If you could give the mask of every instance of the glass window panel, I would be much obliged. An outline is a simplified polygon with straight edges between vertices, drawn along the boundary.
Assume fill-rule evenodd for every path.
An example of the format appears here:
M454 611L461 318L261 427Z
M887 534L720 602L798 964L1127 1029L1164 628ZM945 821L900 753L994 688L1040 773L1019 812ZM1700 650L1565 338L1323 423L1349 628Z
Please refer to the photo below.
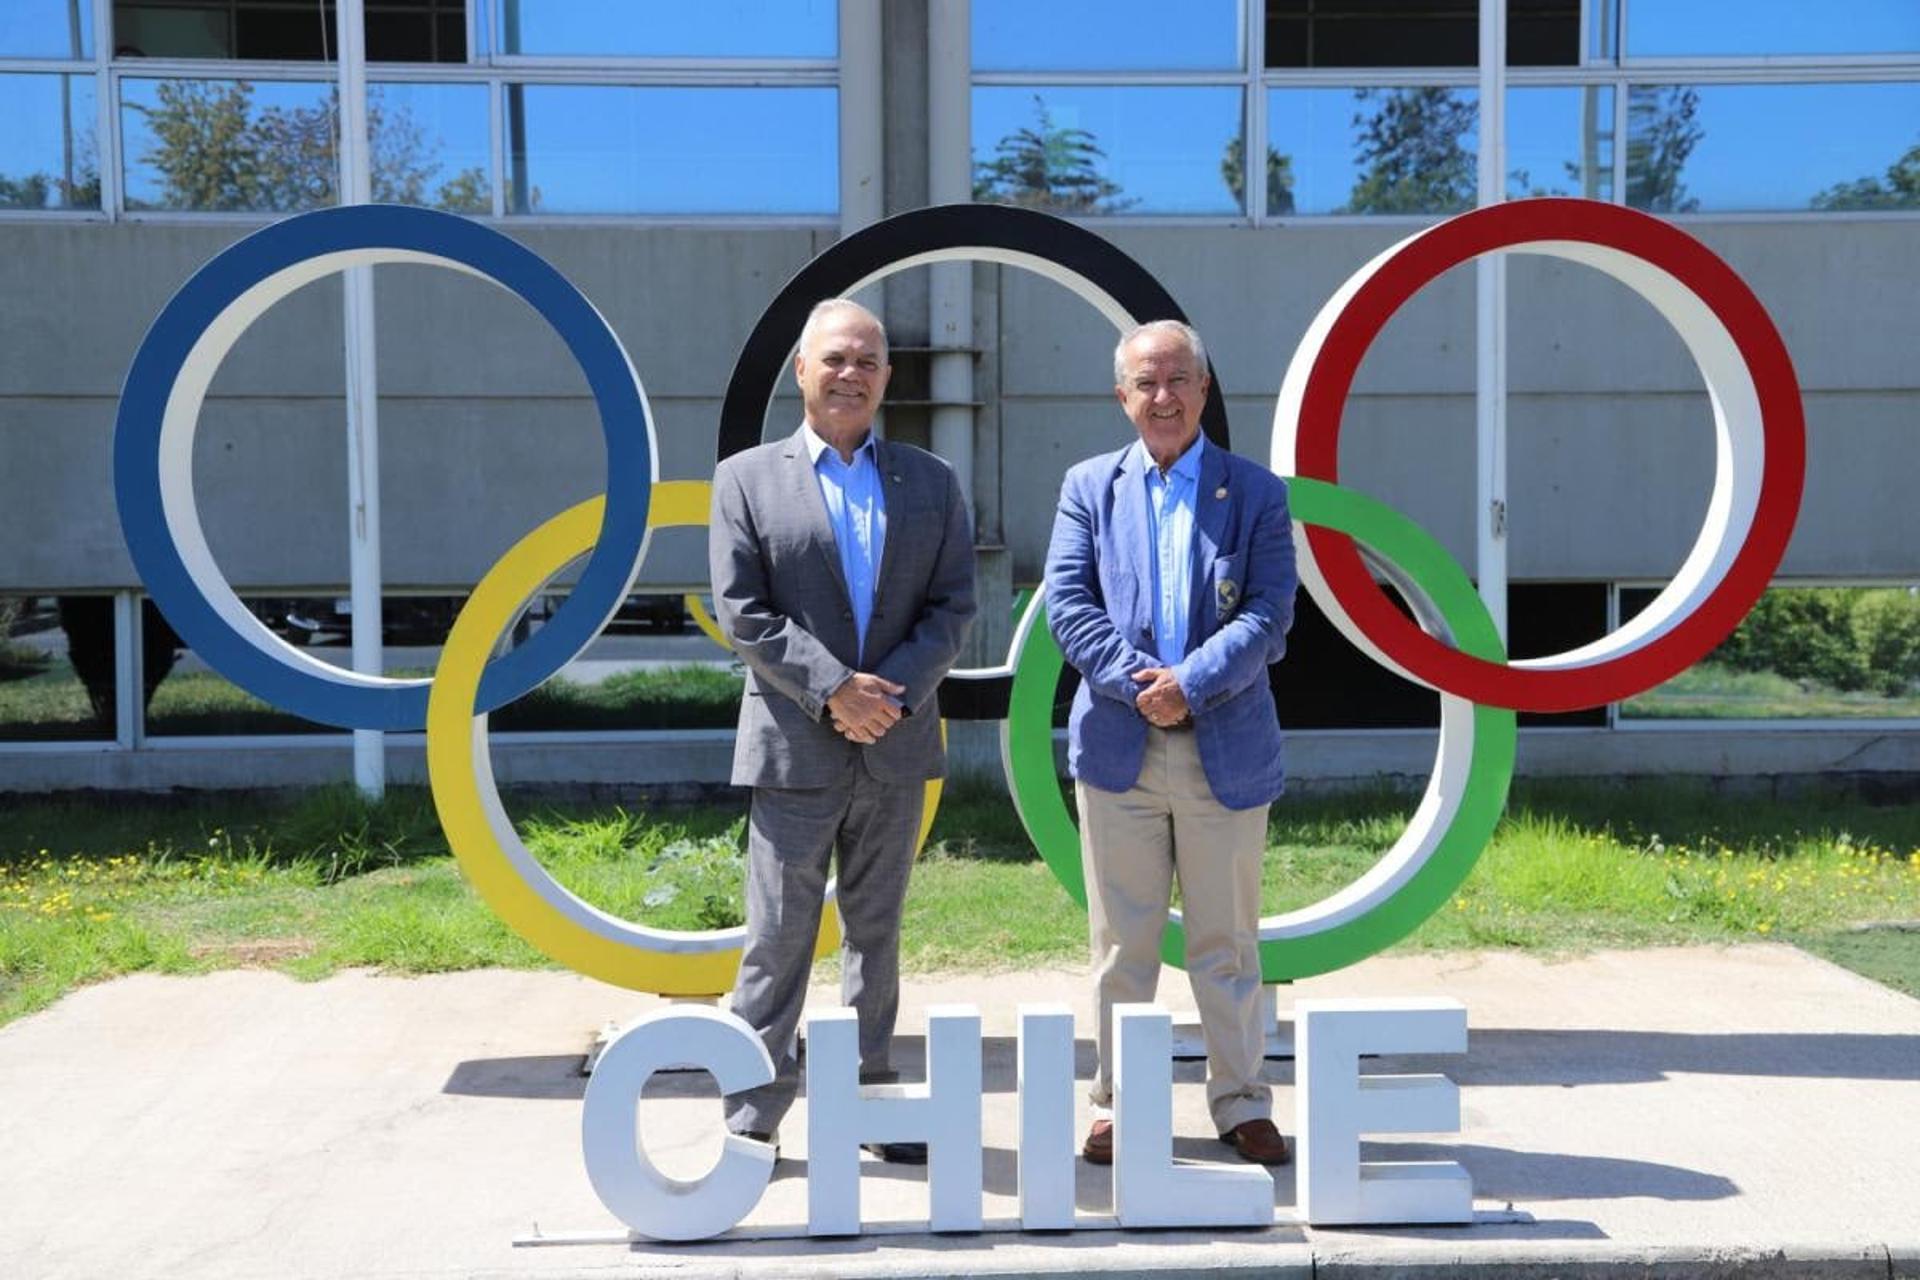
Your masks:
M1231 215L1243 212L1241 90L1223 86L985 86L972 91L972 135L975 199L1075 214Z
M1621 719L1698 720L1833 718L1839 719L1920 718L1920 584L1870 587L1776 587L1768 591L1732 635L1710 655L1679 676L1620 705ZM1647 606L1656 594L1655 588L1621 588L1621 619L1628 620Z
M35 57L89 59L93 57L92 0L6 0L0 7L0 57Z
M229 4L177 5L116 3L113 16L115 58L232 58L238 56L235 31L235 16ZM318 57L319 33L315 32L309 37L314 51L306 56Z
M1238 0L1196 0L1173 9L1158 0L1053 0L1044 9L1044 20L1037 19L1035 5L1024 0L976 0L972 6L973 66L982 71L1238 70L1245 64Z
M100 208L95 80L92 75L0 74L0 118L8 126L0 132L0 208L53 209L96 209Z
M494 732L730 728L736 725L744 682L738 662L693 624L682 594L637 594L629 596L605 629L582 654L531 694L490 714L489 725ZM518 636L522 641L565 601L563 593L547 596L531 608Z
M1508 171L1506 189L1509 198L1551 195L1607 200L1612 198L1613 144L1613 87L1607 86L1511 88L1508 93Z
M831 59L837 55L838 7L836 0L704 0L696 5L677 0L500 0L501 52L508 54L593 57L784 58Z
M1269 91L1269 144L1285 162L1295 214L1446 214L1472 207L1477 193L1477 94L1471 89L1432 87L1278 89Z
M1265 0L1265 61L1268 68L1355 67L1470 67L1478 64L1478 0L1430 0L1412 5L1403 0ZM1580 0L1508 0L1508 64L1523 66L1576 64L1579 50Z
M838 209L837 91L829 88L635 87L562 85L511 85L507 97L512 213L605 214L611 213L825 215Z
M1327 620L1306 591L1297 598L1294 624L1288 635L1288 660L1269 669L1281 722L1290 729L1437 728L1440 705L1431 691L1400 678L1370 659ZM1515 658L1551 654L1599 639L1606 631L1607 587L1603 584L1569 583L1514 583L1508 590L1511 648ZM1562 713L1520 713L1522 726L1604 726L1605 708ZM1388 591L1388 600L1405 615L1409 613L1398 593Z
M491 212L490 151L487 87L480 84L416 83L380 83L369 86L369 119L372 138L372 192L375 202L413 204L471 215Z
M336 50L336 5L265 0L119 0L114 5L115 56L319 61L332 59ZM465 62L465 0L365 0L364 25L367 54L369 61Z
M1631 57L1899 54L1920 52L1920 7L1911 0L1851 0L1839 7L1800 0L1744 0L1731 12L1725 0L1628 0L1626 17L1627 54Z
M117 672L112 596L50 597L0 596L0 742L110 740L115 737Z
M1628 93L1627 204L1654 212L1920 208L1920 83L1844 83L1824 84L1634 86Z
M365 9L365 37L370 61L459 62L466 61L466 28L464 0L413 0L409 3L385 4L372 0Z
M337 171L332 122L333 86L324 82L272 82L243 80L123 79L121 117L125 161L124 196L127 208L211 211L294 211L334 204Z
M1580 50L1580 0L1508 0L1507 61L1509 66L1577 66Z

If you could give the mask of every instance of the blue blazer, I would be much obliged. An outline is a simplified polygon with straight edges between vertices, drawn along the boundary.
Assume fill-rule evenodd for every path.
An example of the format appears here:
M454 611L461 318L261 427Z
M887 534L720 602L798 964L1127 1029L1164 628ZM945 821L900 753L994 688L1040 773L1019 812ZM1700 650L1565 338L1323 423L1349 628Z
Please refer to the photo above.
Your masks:
M1244 809L1272 802L1283 790L1282 742L1266 668L1282 657L1292 617L1297 578L1285 483L1270 471L1209 442L1202 455L1194 521L1192 591L1186 656L1173 669L1193 714L1200 756L1213 793L1227 808ZM1084 677L1071 711L1068 763L1072 776L1102 791L1130 790L1140 776L1148 723L1135 707L1134 671L1161 665L1152 636L1155 603L1144 463L1132 446L1079 463L1065 476L1045 568L1044 588L1049 626L1067 661Z

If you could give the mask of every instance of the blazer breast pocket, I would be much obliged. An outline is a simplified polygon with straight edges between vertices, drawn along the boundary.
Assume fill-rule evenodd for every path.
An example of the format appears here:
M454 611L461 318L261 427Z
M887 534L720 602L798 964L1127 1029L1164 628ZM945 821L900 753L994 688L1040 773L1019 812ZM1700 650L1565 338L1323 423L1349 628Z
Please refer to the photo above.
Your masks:
M1242 555L1237 553L1217 558L1213 563L1211 589L1215 621L1223 623L1236 612L1241 602L1244 584Z

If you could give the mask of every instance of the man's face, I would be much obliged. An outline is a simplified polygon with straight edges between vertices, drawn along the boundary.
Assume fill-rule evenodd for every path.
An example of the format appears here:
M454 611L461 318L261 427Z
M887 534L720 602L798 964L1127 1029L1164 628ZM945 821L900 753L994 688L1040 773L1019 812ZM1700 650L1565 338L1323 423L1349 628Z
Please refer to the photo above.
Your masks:
M1123 351L1125 374L1115 391L1121 405L1154 458L1164 464L1177 457L1199 432L1200 416L1209 387L1206 371L1197 364L1185 340L1175 333L1149 331L1134 338Z
M821 433L849 439L868 429L881 402L892 369L886 361L885 339L880 327L857 311L845 310L826 313L796 358L795 371L808 421Z

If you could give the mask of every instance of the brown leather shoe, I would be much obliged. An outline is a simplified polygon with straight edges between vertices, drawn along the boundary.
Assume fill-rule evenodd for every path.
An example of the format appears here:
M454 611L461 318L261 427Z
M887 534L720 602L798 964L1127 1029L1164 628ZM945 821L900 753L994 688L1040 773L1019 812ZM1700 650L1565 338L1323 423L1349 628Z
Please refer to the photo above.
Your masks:
M1083 1145L1083 1156L1091 1165L1111 1165L1113 1158L1113 1125L1110 1119L1095 1119Z
M1270 1119L1256 1119L1242 1123L1221 1136L1221 1141L1233 1147L1238 1155L1244 1160L1265 1165L1283 1165L1289 1162L1290 1152L1286 1140Z

